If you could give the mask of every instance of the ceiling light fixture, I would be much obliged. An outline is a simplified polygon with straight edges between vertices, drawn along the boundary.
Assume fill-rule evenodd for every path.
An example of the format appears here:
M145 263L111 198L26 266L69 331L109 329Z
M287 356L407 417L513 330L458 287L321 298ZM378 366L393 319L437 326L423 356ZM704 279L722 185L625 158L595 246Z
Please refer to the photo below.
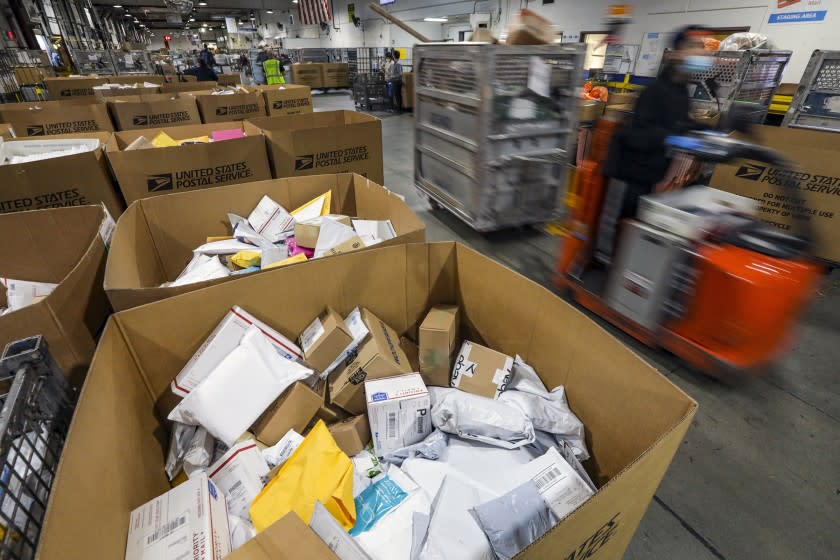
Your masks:
M439 22L443 23L448 22L448 19L443 17L427 17L423 19L426 22Z
M273 10L266 10L267 15L268 14L272 14L274 13Z
M117 9L124 7L121 5L113 5L114 8L119 8Z
M198 2L198 5L201 6L207 6L207 2Z
M195 21L195 18L191 17L192 18L189 18L190 23L191 22Z

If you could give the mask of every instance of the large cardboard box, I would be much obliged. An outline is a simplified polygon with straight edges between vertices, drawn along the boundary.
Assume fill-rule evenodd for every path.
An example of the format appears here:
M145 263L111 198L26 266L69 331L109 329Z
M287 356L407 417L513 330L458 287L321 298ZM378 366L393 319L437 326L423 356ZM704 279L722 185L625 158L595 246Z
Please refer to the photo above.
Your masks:
M346 88L350 86L349 71L349 63L322 63L323 87L328 88Z
M175 93L193 91L211 90L218 85L216 81L204 81L200 82L196 81L186 81L184 82L180 82L164 83L161 87L161 93Z
M384 188L357 175L345 174L263 181L142 200L131 205L117 225L110 253L105 285L115 309L122 310L231 280L226 278L179 287L159 288L160 284L175 279L192 257L193 249L204 243L207 236L229 235L228 212L246 217L265 194L288 209L294 209L328 190L332 193L332 209L350 215L371 219L390 219L398 235L382 245L420 242L425 240L425 226L404 201ZM294 334L302 332L304 326Z
M190 190L197 190L233 184L270 179L271 175L264 140L257 132L246 137L216 142L150 149L124 151L129 144L141 136L151 139L163 130L173 139L180 140L211 135L214 131L241 129L243 124L236 122L223 122L204 125L189 125L117 132L114 136L116 145L108 149L107 154L120 190L128 204L140 199Z
M291 84L284 85L263 86L258 89L262 93L265 103L268 116L281 116L313 113L311 90L310 86Z
M16 137L39 136L48 136L60 134L72 134L85 132L108 131L113 131L114 128L106 106L101 103L75 103L69 104L58 101L46 101L46 102L0 105L0 121L10 124L15 132Z
M594 560L621 559L696 412L697 404L646 362L592 320L558 296L487 257L454 242L397 246L349 254L255 275L114 315L104 332L78 404L53 487L40 543L40 560L121 557L126 544L129 511L170 489L164 469L167 427L162 420L168 411L154 408L157 400L169 391L170 381L233 304L260 311L260 318L283 332L300 332L327 304L344 315L357 306L368 308L401 333L413 333L431 305L450 303L460 305L466 335L511 356L518 354L537 371L549 388L564 384L572 411L584 422L591 459L584 464L599 490L595 495L517 557L521 560L588 557ZM280 520L266 531L276 537L268 543L264 533L229 557L234 560L277 558L334 558L327 552L290 556L290 547L311 539L305 524Z
M234 121L239 121L250 118L266 116L265 101L262 95L256 92L250 93L238 93L226 95L198 94L192 94L198 105L201 116L202 122L207 123Z
M121 197L115 188L107 164L105 150L107 146L113 146L113 134L105 131L79 134L53 136L43 140L53 140L63 138L94 138L100 141L102 148L94 151L26 163L0 165L0 214L4 213L70 206L78 206L103 203L114 218L118 218L125 207ZM16 142L39 140L30 138L9 141Z
M324 82L323 65L319 63L305 63L303 64L297 63L292 65L292 79L293 83L307 86L314 89L319 89L324 87Z
M71 382L80 387L93 355L97 336L104 325L110 311L102 286L106 259L106 250L103 235L107 236L108 222L103 208L97 205L72 208L62 208L0 215L0 268L0 277L54 283L59 286L43 300L0 317L0 348L16 340L42 334L55 361ZM0 305L5 306L5 289L0 285Z
M236 85L241 84L241 75L237 73L235 74L217 74L218 80L217 80L219 85Z
M170 126L193 125L201 124L201 119L195 99L188 96L175 97L171 95L160 95L164 99L126 102L120 100L107 102L108 108L118 131L166 127Z
M161 75L151 74L130 74L132 75L110 76L107 79L108 83L119 84L125 84L130 85L140 83L151 83L159 85L163 85L166 81L165 77Z
M403 109L412 109L414 105L415 87L415 82L414 73L410 72L403 73L402 91Z
M51 99L57 100L69 97L73 97L94 96L94 91L92 87L108 83L108 79L104 77L49 77L44 79L44 84L48 92Z
M247 120L245 126L250 135L259 130L265 135L275 177L284 177L333 173L358 173L380 184L384 184L381 120L366 114L350 111L332 111L281 117L266 117Z
M840 134L803 129L755 126L750 140L778 151L796 167L790 172L763 162L742 162L730 165L717 165L709 186L761 201L759 216L766 222L791 233L798 231L792 227L795 214L806 217L815 240L814 252L817 257L835 263L840 263L840 160L837 156L840 145Z
M273 446L291 429L302 434L316 415L323 402L320 394L314 391L304 383L298 381L289 388L269 407L255 423L253 430L256 438L262 443L269 446Z

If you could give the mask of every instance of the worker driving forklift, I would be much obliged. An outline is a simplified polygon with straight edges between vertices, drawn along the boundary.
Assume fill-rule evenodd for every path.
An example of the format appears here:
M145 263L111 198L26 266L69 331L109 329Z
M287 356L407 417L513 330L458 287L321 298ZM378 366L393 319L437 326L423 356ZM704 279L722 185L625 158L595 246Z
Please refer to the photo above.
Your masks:
M790 231L781 231L763 223L758 217L758 201L704 186L694 186L673 192L654 192L667 174L673 158L680 153L702 162L721 164L744 159L763 162L777 169L780 177L791 176L794 167L782 155L747 141L750 125L734 105L721 119L723 130L740 132L737 138L723 132L705 130L690 119L689 83L694 75L714 68L715 58L703 53L703 29L689 26L676 33L671 50L666 53L659 77L640 94L633 112L622 124L604 120L596 124L590 160L580 162L554 283L568 290L576 301L649 346L666 349L709 375L760 374L790 344L796 319L813 296L823 270L810 254L812 239L807 217L797 216Z

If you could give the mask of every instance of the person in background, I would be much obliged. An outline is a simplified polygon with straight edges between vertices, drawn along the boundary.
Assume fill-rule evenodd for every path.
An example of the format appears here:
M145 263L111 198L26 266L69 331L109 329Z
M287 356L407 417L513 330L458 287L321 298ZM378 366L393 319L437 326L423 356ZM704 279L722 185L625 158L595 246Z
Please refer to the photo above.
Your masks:
M270 85L285 84L284 74L283 76L284 69L280 62L275 55L272 53L268 55L268 59L263 63L263 67L267 84Z
M195 76L197 81L201 82L204 81L217 81L219 76L209 67L204 59L198 59L198 66L189 69L183 72L183 74Z
M252 68L254 81L257 84L264 84L266 83L264 70L263 67L264 62L268 60L268 54L263 46L261 47L255 59L255 63Z
M615 133L610 145L603 173L610 179L599 231L599 249L614 245L615 232L622 218L635 217L640 197L650 193L665 176L672 160L665 151L665 139L669 136L686 132L697 127L689 115L690 105L688 83L692 74L713 68L715 61L704 51L703 38L710 34L699 26L688 26L675 33L670 50L666 52L662 69L655 81L644 89L637 100L630 122Z
M207 67L211 69L215 67L216 63L215 58L213 54L209 49L207 44L204 44L204 48L199 55L200 60L204 61Z
M391 81L390 82L394 63L392 52L390 50L386 52L385 59L381 67L386 85L387 108L392 110L393 96Z
M399 51L393 51L393 58L394 62L391 71L391 76L390 81L392 92L392 101L393 109L397 114L401 113L403 109L402 96L402 86L403 68L400 62L400 55Z
M250 63L244 51L240 56L239 60L239 64L242 72L247 76L251 76L251 68Z

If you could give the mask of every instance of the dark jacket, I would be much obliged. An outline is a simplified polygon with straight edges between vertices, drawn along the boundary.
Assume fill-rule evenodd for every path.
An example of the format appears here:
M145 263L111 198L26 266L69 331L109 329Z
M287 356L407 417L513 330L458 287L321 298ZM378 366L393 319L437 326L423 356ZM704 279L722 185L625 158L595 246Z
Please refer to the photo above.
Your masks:
M204 60L208 67L212 69L216 64L214 56L209 50L205 48L205 49L200 52L199 57Z
M184 71L183 73L186 75L191 75L195 76L197 81L201 82L206 81L217 81L218 77L216 73L209 68L198 66Z
M645 88L636 103L630 125L624 127L616 132L610 145L604 171L606 176L622 180L635 185L652 187L664 178L670 164L670 159L665 152L664 141L667 136L684 132L695 127L689 116L689 97L686 84L673 81L671 68L666 68L651 85Z

